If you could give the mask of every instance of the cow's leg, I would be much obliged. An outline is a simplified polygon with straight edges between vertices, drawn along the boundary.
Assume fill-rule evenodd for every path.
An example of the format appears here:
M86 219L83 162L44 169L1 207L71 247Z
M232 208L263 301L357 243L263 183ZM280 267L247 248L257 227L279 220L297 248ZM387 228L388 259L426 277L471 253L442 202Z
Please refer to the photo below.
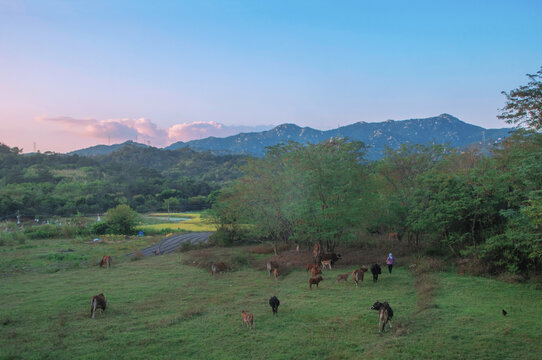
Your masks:
M96 304L97 302L95 298L92 303L91 313L92 315L93 320L95 317L96 308Z

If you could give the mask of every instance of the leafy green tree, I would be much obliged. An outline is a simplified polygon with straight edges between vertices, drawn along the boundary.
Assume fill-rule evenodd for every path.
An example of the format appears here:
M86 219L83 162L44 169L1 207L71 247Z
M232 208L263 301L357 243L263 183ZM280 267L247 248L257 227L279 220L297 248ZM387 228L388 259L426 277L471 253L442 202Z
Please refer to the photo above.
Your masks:
M139 220L139 215L134 211L127 205L121 204L107 211L104 216L104 222L108 225L109 231L115 234L121 234L130 235L135 233L135 228Z
M506 91L501 92L506 96L507 100L506 104L498 118L510 124L514 124L519 127L524 126L525 128L538 131L542 129L542 68L535 74L526 74L530 80L527 85L524 85L507 93Z

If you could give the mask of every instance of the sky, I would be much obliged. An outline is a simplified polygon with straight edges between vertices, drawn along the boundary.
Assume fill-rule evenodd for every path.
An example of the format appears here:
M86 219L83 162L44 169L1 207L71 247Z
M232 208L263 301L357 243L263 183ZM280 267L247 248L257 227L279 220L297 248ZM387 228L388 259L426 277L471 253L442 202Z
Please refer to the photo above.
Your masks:
M99 144L113 144L131 140L160 147L179 141L265 130L286 122L326 130L355 123L430 117L448 113L466 122L488 128L500 128L509 126L496 118L507 99L500 91L509 91L528 82L526 75L536 73L542 65L542 1L434 1L315 1L206 1L106 1L0 0L0 142L27 152L40 151L66 152Z

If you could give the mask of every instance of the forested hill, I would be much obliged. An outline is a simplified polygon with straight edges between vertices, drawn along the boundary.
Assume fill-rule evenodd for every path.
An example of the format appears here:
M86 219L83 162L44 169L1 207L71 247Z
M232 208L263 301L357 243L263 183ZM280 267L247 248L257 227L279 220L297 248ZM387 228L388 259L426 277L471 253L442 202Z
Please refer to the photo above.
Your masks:
M346 137L352 140L361 141L368 145L367 160L380 160L384 155L384 150L388 147L394 150L398 149L402 144L417 144L426 145L430 143L445 144L458 148L463 148L473 145L485 150L510 135L510 129L506 128L496 129L487 129L466 123L448 114L442 114L436 117L398 121L390 120L378 123L367 123L361 122L326 131L316 130L309 127L300 127L294 124L284 124L267 131L240 134L223 138L209 137L204 139L173 143L164 150L174 150L188 148L200 152L205 152L209 151L216 155L225 155L240 154L260 157L264 155L266 147L272 146L292 140L302 144L311 143L315 144L331 138ZM94 156L108 154L130 145L146 148L148 146L128 141L124 143L109 146L101 145L79 150L69 153L84 156Z
M18 211L23 217L86 214L99 214L121 203L126 203L139 212L147 212L166 208L168 202L172 210L196 210L208 207L208 196L224 184L240 175L239 166L247 161L243 156L217 156L207 153L200 153L187 149L171 151L128 144L110 154L93 157L86 157L49 153L21 154L19 149L0 144L0 219L13 217Z
M167 149L174 149L186 147L199 151L211 151L218 154L232 153L237 154L247 154L255 156L263 156L266 147L276 145L282 142L292 140L302 144L311 143L318 143L331 138L346 137L352 140L364 142L368 146L367 159L376 160L383 158L386 147L396 150L403 144L417 144L426 145L430 143L441 144L447 144L453 147L462 148L472 145L485 148L509 136L510 129L487 129L466 123L448 114L442 114L436 117L398 121L390 120L378 123L370 123L360 122L326 131L317 130L307 127L302 128L294 124L284 124L268 131L241 134L224 138L209 138L170 145Z

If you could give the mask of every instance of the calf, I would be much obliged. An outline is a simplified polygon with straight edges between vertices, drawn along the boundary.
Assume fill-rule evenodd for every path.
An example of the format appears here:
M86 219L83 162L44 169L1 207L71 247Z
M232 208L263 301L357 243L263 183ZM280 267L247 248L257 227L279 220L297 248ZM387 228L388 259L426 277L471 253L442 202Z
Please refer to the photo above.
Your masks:
M321 261L322 267L322 269L327 267L328 268L330 269L328 270L332 270L331 265L332 265L332 261L330 260L323 260Z
M355 269L352 273L353 280L355 281L356 287L358 287L358 283L361 279L362 282L364 278L364 273L368 270L367 268L362 266L358 269Z
M274 296L269 299L269 305L272 307L273 315L278 315L278 308L280 304L280 303L279 299L275 296Z
M217 262L219 263L212 263L211 266L211 273L214 278L215 273L223 273L229 270L229 266L222 262Z
M269 278L270 277L272 272L274 273L275 268L276 269L278 270L279 266L277 262L273 261L268 261L266 265L268 273Z
M343 281L347 282L348 277L350 274L351 273L348 273L344 274L339 274L337 277L336 283L340 282L340 280L345 280Z
M393 315L393 311L392 309L386 301L382 303L377 300L372 306L371 309L379 311L379 333L382 334L383 330L385 333L385 328L387 323L389 322L389 327L392 328L391 319L392 321Z
M309 286L312 291L312 285L314 284L318 287L319 282L323 280L322 276L318 276L314 277L311 277L309 280Z
M334 265L335 263L336 262L342 258L341 254L331 253L322 253L318 258L318 263L323 262L321 261L331 260L331 264Z
M96 309L101 309L103 314L106 308L106 300L102 292L98 295L92 296L90 301L91 307L91 317L95 319L95 315Z
M111 256L103 256L100 262L100 267L106 266L108 269L111 266L112 258Z
M246 313L243 309L242 312L242 320L243 328L246 322L248 328L252 328L254 325L254 319L253 314L249 313Z
M377 282L378 278L378 275L381 274L381 267L377 264L375 264L371 266L371 272L373 276L373 281L376 282Z

